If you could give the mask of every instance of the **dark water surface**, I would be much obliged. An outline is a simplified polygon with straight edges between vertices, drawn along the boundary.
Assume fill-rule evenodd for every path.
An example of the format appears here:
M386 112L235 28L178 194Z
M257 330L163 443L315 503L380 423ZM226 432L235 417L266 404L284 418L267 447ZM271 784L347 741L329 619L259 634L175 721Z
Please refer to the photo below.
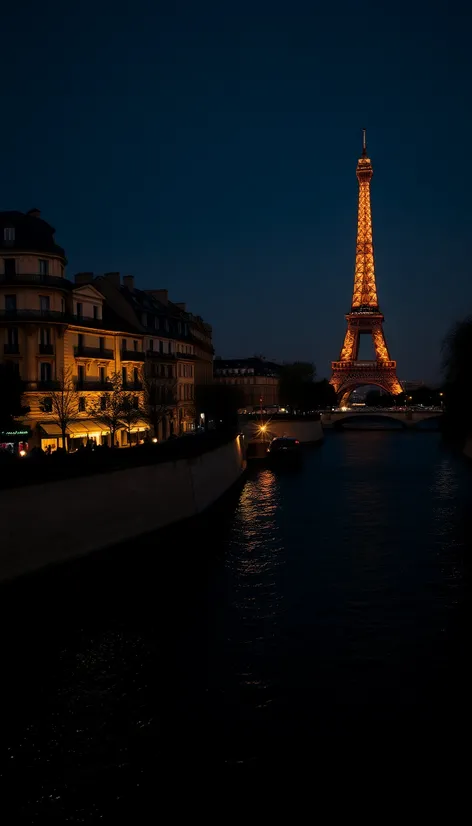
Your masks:
M10 822L111 823L128 805L135 813L141 802L163 792L169 779L233 766L308 765L332 752L361 758L364 749L379 755L400 746L404 755L446 749L455 737L467 736L470 683L468 673L472 507L472 470L443 446L438 433L350 432L328 435L323 446L308 453L302 470L251 469L245 484L199 521L0 587L2 628L2 776L15 810ZM93 530L78 502L74 504L78 531Z

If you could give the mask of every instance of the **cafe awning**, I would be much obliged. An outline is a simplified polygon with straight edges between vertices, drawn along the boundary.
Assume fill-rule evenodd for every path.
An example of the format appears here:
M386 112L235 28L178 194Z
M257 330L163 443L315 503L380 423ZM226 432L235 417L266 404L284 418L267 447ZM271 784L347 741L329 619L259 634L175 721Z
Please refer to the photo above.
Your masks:
M104 433L108 433L109 429L104 425L96 421L88 419L69 422L66 430L67 435L77 438L86 437L91 434ZM61 429L56 422L40 422L40 429L49 437L62 437Z
M133 425L130 432L134 433L140 431L147 430L150 428L149 423L143 420L137 420Z

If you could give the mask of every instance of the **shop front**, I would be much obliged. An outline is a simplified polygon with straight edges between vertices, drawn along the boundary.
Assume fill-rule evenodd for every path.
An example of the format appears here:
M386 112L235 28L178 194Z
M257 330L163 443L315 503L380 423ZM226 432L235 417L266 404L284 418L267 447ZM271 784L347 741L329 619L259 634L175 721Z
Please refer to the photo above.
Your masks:
M135 445L141 444L145 441L147 432L149 431L149 424L143 420L138 420L133 425L129 433L127 429L120 430L121 442L121 447L129 447Z
M0 430L0 451L4 451L14 455L23 457L27 455L28 449L28 441L31 437L31 431L29 427L17 426L19 427L4 430Z
M69 443L69 451L73 452L87 446L96 446L105 444L109 444L109 428L95 421L86 419L67 423L67 435ZM41 447L44 452L51 453L58 449L63 447L63 442L61 429L56 422L41 422L40 426L41 436Z

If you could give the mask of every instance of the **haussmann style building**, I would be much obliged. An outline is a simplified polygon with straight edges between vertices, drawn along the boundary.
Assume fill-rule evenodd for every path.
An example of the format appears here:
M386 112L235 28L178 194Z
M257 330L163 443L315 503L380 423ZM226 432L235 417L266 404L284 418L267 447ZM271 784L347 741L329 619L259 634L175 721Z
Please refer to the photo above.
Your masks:
M38 209L27 212L5 211L0 213L0 360L13 364L25 385L24 401L31 409L22 422L29 431L28 445L54 449L62 446L61 429L53 413L51 394L57 392L67 375L77 393L77 412L67 428L69 448L74 449L90 440L97 444L110 443L109 428L90 414L111 390L111 378L118 376L124 389L134 396L137 409L145 409L143 386L146 374L152 376L162 390L162 403L166 410L159 425L159 439L192 430L195 420L195 384L211 382L213 360L212 329L201 318L186 311L185 305L171 303L165 290L140 290L134 287L134 277L110 273L100 276L79 272L72 282L64 275L67 263L65 251L55 242L55 229L42 218ZM149 420L144 416L135 420L131 429L123 424L117 432L117 442L120 447L139 442L149 434ZM3 447L9 437L3 433Z
M222 359L217 357L213 364L215 382L239 387L243 395L244 405L248 410L278 406L280 402L279 395L280 365L264 359L256 357L244 359Z

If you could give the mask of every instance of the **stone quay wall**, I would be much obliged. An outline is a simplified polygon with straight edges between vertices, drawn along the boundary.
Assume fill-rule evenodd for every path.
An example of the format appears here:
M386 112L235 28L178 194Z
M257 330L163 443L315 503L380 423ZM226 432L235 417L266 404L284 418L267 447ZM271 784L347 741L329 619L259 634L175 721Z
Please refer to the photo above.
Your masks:
M3 528L0 543L0 580L10 579L53 563L65 561L128 540L199 514L219 499L242 475L246 467L243 441L238 435L234 440L195 458L131 468L110 473L99 474L0 491L0 518Z

